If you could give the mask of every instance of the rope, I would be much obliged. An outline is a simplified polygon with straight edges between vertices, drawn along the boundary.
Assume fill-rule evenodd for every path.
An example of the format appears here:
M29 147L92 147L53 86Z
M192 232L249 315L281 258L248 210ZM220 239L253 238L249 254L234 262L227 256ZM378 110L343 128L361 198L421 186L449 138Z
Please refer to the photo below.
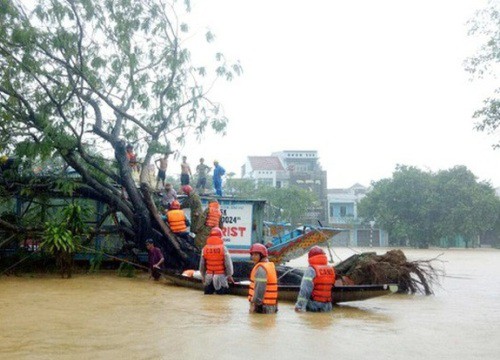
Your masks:
M117 260L146 270L149 270L149 267L144 266L125 259L114 256L92 248L87 247L82 245L77 245L81 248L87 250L89 250L95 253L101 253L106 256Z
M33 252L19 261L8 268L1 273L1 275L2 275L8 272L8 271L16 266L27 259L34 254L39 252L40 251L37 251Z

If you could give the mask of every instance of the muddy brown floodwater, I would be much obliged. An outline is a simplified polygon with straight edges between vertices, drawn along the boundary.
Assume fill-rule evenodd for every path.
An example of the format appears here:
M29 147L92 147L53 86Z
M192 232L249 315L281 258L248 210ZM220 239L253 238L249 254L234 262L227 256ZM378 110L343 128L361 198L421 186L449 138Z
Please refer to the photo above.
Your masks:
M69 280L52 277L0 277L0 359L279 359L500 359L500 251L488 249L458 250L404 250L409 260L433 258L440 254L446 274L434 296L412 295L394 295L337 306L328 314L295 314L292 303L281 303L278 315L250 315L246 298L233 296L205 296L198 291L169 285L166 281L152 282L143 275L132 279L118 277L114 274L78 275ZM362 249L335 248L336 255L343 259ZM291 261L292 266L306 266L306 257ZM388 249L377 249L378 254Z

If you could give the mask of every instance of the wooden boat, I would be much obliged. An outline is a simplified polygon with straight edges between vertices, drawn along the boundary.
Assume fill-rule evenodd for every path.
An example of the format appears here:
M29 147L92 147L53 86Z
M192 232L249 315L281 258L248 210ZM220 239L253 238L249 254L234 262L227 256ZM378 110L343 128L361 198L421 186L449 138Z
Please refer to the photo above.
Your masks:
M293 259L300 257L307 253L314 245L321 245L327 242L334 236L342 231L341 229L326 227L305 226L283 234L273 237L272 245L268 248L269 260L277 264L281 264Z
M394 293L398 290L398 285L381 284L383 285L347 285L335 286L332 290L332 303L336 304L340 303L365 300ZM163 274L165 278L174 284L180 286L199 290L203 292L203 285L200 279L193 277L189 277L167 270L163 270ZM300 285L279 285L278 294L278 299L282 301L296 302L297 298L300 289ZM234 284L230 284L230 294L244 296L248 296L248 282L238 282Z

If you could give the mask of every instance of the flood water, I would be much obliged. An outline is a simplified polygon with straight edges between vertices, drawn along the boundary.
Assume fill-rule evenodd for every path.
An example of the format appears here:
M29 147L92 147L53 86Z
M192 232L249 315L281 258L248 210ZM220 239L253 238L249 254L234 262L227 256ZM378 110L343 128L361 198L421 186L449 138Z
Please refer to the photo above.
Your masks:
M409 260L430 259L439 255L446 274L434 296L412 295L394 295L336 306L331 314L294 313L293 303L280 303L278 315L250 315L246 298L233 296L205 296L197 291L168 285L164 279L159 282L149 281L145 275L130 279L118 277L114 274L78 275L69 280L44 276L0 277L0 359L294 359L500 359L500 251L489 249L461 250L405 250ZM335 254L344 259L361 249L335 249ZM306 257L292 261L291 266L306 266ZM380 255L388 249L376 249Z

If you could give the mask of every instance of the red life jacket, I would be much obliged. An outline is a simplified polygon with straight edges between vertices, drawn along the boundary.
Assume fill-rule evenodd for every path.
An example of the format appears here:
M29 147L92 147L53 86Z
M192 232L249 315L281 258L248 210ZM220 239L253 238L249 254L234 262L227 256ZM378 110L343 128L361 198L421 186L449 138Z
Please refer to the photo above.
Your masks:
M276 305L278 297L278 291L277 276L274 263L270 262L258 262L254 267L251 273L250 278L251 283L250 284L249 291L248 300L251 301L254 295L255 283L255 275L259 266L265 267L267 274L267 283L266 290L264 295L263 304L266 305Z
M208 204L208 212L206 221L206 225L210 227L214 227L219 226L219 222L222 214L221 213L219 205L217 202L213 202Z
M215 236L210 236L207 240L206 244L202 251L206 264L207 273L214 274L225 274L225 262L224 247L222 238Z
M184 212L183 211L179 209L174 209L176 210L169 210L167 213L167 219L172 232L176 233L187 232L186 219Z
M325 303L332 301L332 288L335 282L335 272L333 266L327 265L327 258L325 254L319 254L309 258L309 264L314 268L316 275L313 281L314 288L311 296L312 300Z

